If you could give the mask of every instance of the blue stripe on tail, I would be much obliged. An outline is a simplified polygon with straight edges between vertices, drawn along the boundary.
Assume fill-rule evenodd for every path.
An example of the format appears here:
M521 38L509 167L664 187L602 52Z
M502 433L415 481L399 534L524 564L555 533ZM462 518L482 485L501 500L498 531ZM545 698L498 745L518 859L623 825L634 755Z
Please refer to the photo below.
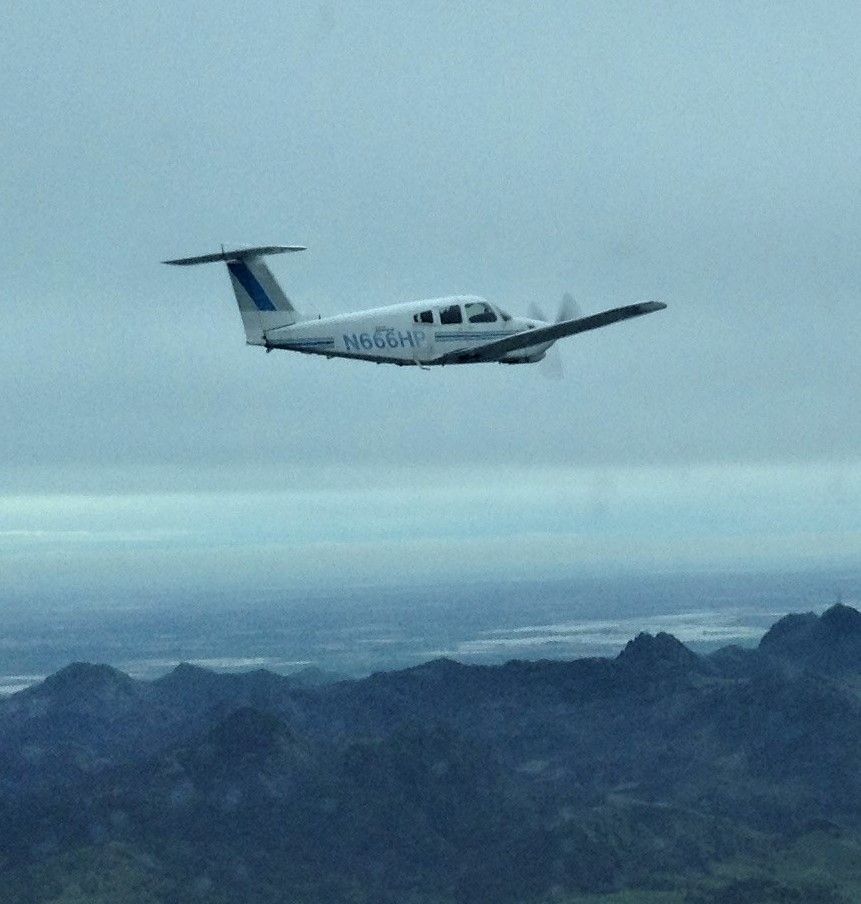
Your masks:
M260 311L273 311L277 310L262 286L244 262L240 260L227 262L227 267L231 273L239 282Z

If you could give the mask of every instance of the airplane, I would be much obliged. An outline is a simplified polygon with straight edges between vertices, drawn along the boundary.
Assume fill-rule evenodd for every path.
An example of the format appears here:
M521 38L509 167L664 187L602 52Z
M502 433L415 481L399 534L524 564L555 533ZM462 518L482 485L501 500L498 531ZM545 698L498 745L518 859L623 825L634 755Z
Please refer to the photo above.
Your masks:
M558 339L667 308L662 302L646 301L583 317L574 317L570 305L564 304L556 323L537 317L513 317L500 307L479 296L459 295L394 304L335 316L303 318L277 282L263 258L269 255L307 250L304 246L277 245L224 250L212 254L162 261L168 265L187 266L222 261L227 267L249 345L325 356L424 368L454 364L495 362L509 365L539 362Z

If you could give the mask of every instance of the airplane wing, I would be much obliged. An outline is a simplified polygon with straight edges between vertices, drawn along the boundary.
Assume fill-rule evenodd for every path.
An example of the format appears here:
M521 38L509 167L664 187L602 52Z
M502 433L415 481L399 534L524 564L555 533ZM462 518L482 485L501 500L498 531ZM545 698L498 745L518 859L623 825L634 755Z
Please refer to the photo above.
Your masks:
M481 362L495 359L515 350L554 341L561 338L612 324L624 320L665 309L666 305L660 302L648 301L610 310L582 318L567 320L541 327L525 330L510 336L490 342L476 348L451 351L427 363L439 364Z

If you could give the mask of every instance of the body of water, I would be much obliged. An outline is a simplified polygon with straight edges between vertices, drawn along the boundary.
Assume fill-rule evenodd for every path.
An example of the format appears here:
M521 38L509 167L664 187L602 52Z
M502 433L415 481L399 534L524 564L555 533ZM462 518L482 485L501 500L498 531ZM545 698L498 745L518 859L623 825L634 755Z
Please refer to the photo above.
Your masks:
M349 677L386 669L408 667L442 655L468 663L496 664L512 659L567 659L593 655L613 656L639 631L669 631L697 652L706 652L728 644L755 645L771 624L790 611L822 611L838 600L857 606L861 593L861 572L770 575L647 576L410 587L384 587L298 593L271 598L220 600L210 598L83 600L9 607L0 630L0 693L10 693L32 684L72 661L106 662L136 677L150 679L164 674L183 661L219 670L268 669L286 674L311 666Z

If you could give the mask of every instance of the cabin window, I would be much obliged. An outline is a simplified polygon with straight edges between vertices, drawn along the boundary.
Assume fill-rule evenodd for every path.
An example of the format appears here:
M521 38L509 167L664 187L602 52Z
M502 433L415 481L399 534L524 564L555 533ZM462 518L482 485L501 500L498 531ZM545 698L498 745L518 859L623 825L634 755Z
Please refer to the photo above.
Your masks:
M426 310L414 315L414 322L418 323L433 324L433 312L430 310Z
M487 323L496 322L497 318L496 314L488 304L484 302L465 303L465 312L467 319L470 323Z
M455 304L447 307L440 310L440 324L459 324L463 322L462 318L462 314L460 306Z
M503 321L508 322L512 319L510 314L503 310L499 308L496 309Z

